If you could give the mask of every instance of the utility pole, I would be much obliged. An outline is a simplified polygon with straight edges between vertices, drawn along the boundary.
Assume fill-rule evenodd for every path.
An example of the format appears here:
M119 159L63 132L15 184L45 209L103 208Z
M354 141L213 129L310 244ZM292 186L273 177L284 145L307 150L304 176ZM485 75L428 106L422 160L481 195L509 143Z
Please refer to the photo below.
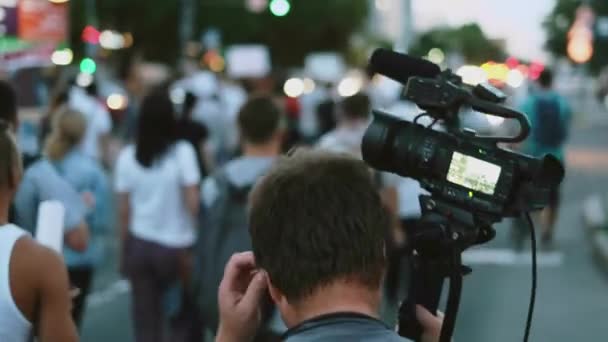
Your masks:
M85 0L85 11L87 20L86 21L87 25L91 25L99 31L99 26L98 24L96 6L96 0ZM85 43L85 56L90 57L95 57L97 49L95 45L90 43Z
M193 34L194 22L197 1L193 0L180 0L180 15L179 40L179 51L180 65L183 69L186 61L185 52L188 41L192 38Z
M402 24L401 22L402 30L401 35L398 43L397 44L397 49L407 53L409 50L413 41L414 35L413 11L412 8L412 0L402 0Z

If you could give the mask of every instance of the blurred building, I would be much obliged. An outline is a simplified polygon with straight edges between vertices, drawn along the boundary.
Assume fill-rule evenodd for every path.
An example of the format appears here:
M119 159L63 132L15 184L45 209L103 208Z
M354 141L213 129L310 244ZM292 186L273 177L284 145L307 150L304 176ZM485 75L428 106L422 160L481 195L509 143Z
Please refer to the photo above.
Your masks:
M375 36L395 43L395 48L406 51L413 38L414 26L412 12L411 0L369 0L370 11L369 22L369 32Z

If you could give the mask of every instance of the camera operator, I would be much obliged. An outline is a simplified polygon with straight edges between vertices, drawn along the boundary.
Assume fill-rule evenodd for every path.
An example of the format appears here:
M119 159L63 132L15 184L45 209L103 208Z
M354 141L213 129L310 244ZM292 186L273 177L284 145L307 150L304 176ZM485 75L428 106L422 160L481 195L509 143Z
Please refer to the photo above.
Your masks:
M377 318L381 300L381 285L386 269L385 233L390 227L390 219L383 207L368 167L361 161L342 155L302 151L281 160L254 187L250 200L250 231L254 253L248 252L234 255L228 264L219 290L220 324L217 341L248 341L255 333L259 319L259 303L267 288L289 329L283 337L286 341L403 341L401 337ZM437 341L441 330L441 320L418 306L417 315L424 330L423 341Z

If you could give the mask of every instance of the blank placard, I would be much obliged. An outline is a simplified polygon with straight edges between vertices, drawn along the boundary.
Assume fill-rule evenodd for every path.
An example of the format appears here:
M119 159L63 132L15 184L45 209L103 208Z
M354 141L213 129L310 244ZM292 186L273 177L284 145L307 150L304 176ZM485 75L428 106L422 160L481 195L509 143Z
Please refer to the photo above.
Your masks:
M57 201L45 201L40 204L38 211L36 234L36 240L43 245L48 247L58 252L61 252L63 245L65 208L61 202Z

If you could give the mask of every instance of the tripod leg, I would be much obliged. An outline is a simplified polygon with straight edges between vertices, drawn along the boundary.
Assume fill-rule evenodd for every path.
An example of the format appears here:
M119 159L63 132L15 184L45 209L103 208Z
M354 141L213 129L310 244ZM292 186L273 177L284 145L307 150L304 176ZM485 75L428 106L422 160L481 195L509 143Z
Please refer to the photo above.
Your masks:
M399 326L398 330L400 335L418 342L422 333L422 329L416 318L415 309L416 304L421 305L435 315L437 311L438 306L441 295L444 278L437 270L437 265L430 264L428 260L415 256L412 259L412 274L410 280L410 286L408 290L408 296L405 301L401 304L399 311Z

